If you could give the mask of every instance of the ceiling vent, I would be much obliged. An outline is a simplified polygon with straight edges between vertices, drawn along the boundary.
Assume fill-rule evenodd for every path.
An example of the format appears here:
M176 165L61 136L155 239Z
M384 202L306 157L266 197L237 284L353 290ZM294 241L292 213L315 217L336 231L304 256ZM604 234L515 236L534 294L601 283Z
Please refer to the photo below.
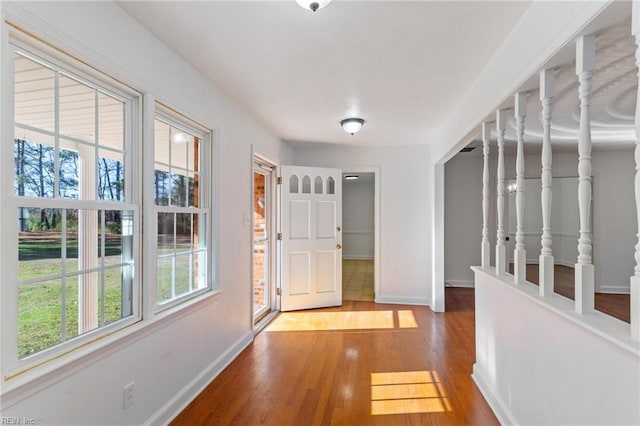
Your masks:
M465 147L459 151L461 152L459 153L467 153L472 151L476 148L474 147Z

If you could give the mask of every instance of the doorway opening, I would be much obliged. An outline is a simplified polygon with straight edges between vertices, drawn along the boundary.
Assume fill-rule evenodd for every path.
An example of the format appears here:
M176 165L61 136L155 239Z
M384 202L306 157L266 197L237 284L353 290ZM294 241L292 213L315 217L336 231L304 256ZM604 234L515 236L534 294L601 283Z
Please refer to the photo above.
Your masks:
M371 172L357 173L343 172L343 233L342 274L343 300L354 301L375 301L375 296L375 228L375 173Z
M275 229L275 208L276 204L274 198L275 193L276 169L274 165L254 156L253 173L253 188L252 237L253 241L252 254L252 284L253 320L255 325L274 309L275 301L274 257L275 253L273 230Z

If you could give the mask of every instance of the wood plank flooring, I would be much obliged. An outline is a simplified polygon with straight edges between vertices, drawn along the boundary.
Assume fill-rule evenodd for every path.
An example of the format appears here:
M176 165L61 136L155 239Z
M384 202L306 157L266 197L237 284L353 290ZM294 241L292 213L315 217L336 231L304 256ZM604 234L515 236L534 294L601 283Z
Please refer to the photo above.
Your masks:
M356 301L374 301L374 291L373 260L351 259L343 259L342 278L343 296L343 300Z
M174 421L175 425L497 425L497 420L470 377L475 357L474 316L474 289L447 288L446 292L447 314L434 314L429 307L375 304L370 302L345 301L342 307L321 309L280 314Z
M595 309L609 315L626 322L630 324L630 295L626 294L617 294L595 293ZM572 268L560 265L554 265L554 292L575 301L575 282L574 269ZM528 264L526 268L526 280L537 285L539 284L539 274L538 265ZM509 264L509 272L513 274L513 264Z

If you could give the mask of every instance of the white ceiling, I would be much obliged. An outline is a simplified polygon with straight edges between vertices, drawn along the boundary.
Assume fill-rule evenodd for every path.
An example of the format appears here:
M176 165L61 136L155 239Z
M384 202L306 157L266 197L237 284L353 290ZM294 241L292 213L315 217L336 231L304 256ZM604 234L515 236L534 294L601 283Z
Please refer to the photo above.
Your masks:
M365 145L398 145L428 143L425 137L463 96L475 77L529 5L529 1L494 2L476 1L464 2L334 1L316 14L303 9L292 1L272 1L185 2L179 1L141 2L119 2L121 7L238 102L277 137L295 144L314 142ZM340 130L339 121L348 116L360 116L367 121L359 134L351 136Z

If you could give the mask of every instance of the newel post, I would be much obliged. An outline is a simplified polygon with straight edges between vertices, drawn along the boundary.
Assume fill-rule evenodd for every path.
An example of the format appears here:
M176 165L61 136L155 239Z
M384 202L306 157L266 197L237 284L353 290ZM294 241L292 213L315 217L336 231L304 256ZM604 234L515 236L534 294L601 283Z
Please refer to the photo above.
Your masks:
M636 264L634 270L634 274L630 279L630 288L631 298L630 302L631 326L631 335L633 339L640 340L640 94L639 92L636 105L635 127L636 135L635 158L635 174L634 187L638 230L634 256ZM640 67L640 2L633 0L632 7L632 32L635 38L636 46L636 65ZM640 81L640 70L638 76Z
M551 219L552 197L552 150L550 132L552 110L551 110L554 91L554 81L555 77L553 69L545 69L540 72L540 99L542 106L541 122L543 130L542 152L541 157L542 168L541 177L542 186L541 197L542 221L541 252L539 258L539 293L542 297L554 294L554 258L552 252Z
M501 275L506 273L506 248L505 241L504 218L505 187L504 182L505 175L504 158L504 138L506 130L506 119L504 110L499 109L496 114L497 119L496 124L497 131L498 153L497 178L497 220L498 218L497 229L496 258L496 274Z
M590 224L592 184L591 179L591 149L590 108L591 80L595 62L595 35L587 35L579 38L577 42L576 63L576 72L579 82L580 118L578 149L579 158L578 165L579 183L578 188L579 220L580 226L578 244L578 256L575 268L575 311L582 314L593 312L594 308L594 267L592 263L592 244Z
M516 242L514 252L514 280L515 284L523 284L526 280L526 258L524 228L524 175L525 171L524 158L524 137L527 95L523 92L518 92L515 96L515 114L517 130L516 178Z

